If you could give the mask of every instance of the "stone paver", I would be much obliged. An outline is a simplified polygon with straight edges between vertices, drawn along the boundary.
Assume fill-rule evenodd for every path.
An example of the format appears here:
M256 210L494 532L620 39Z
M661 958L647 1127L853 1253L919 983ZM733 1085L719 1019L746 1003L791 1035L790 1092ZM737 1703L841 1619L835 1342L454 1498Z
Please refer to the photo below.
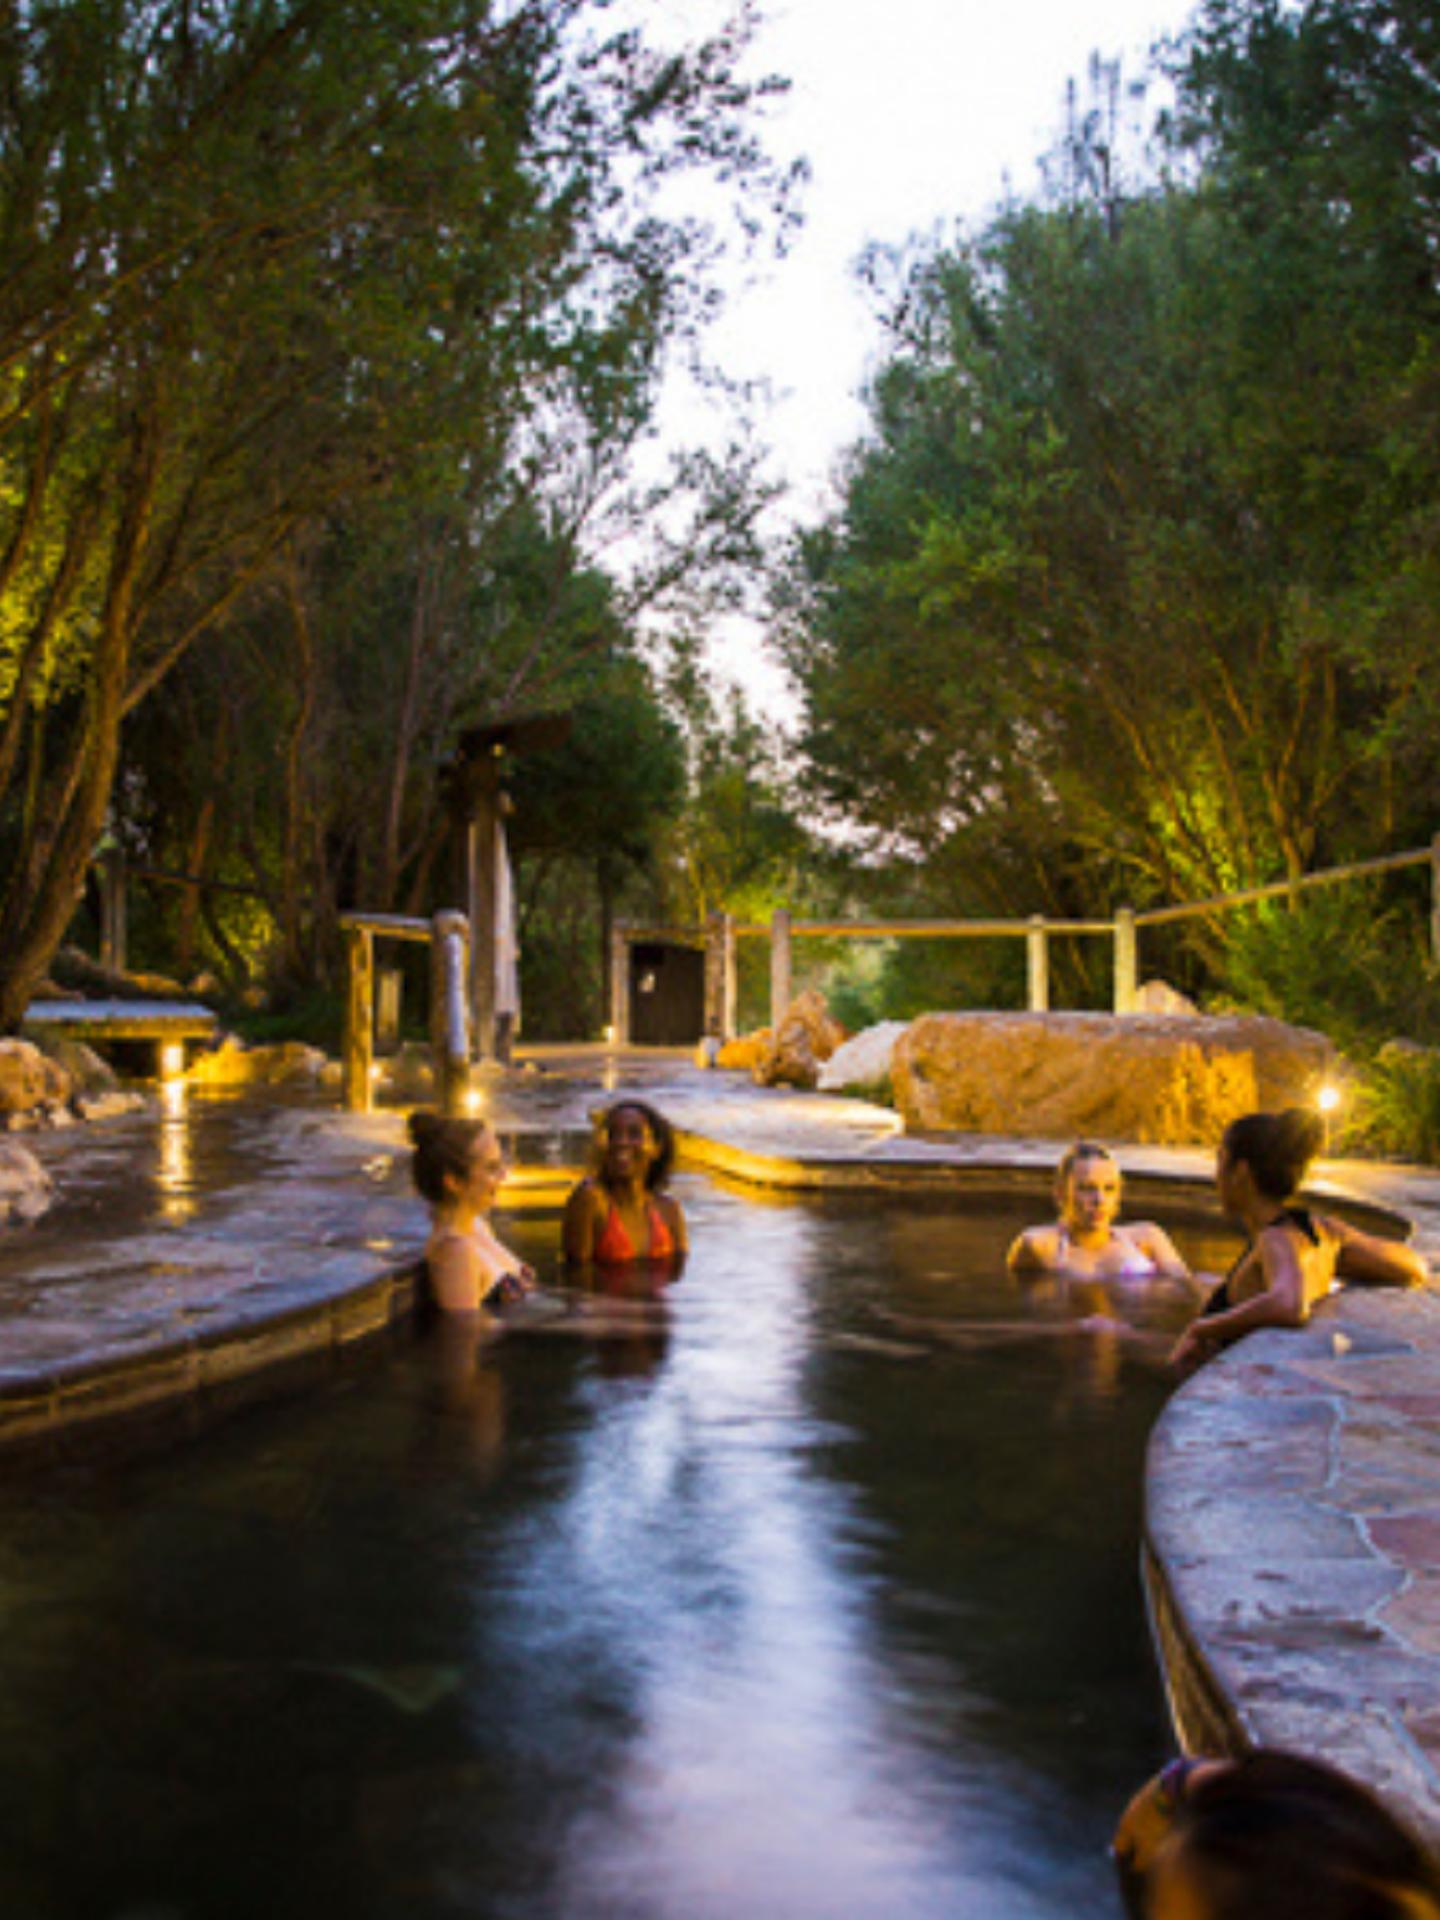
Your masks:
M1440 1851L1440 1295L1350 1291L1333 1297L1301 1332L1250 1335L1176 1392L1155 1428L1148 1464L1145 1574L1180 1737L1194 1747L1269 1742L1321 1752L1386 1793ZM120 1413L211 1393L379 1332L410 1308L424 1217L395 1171L405 1147L400 1116L295 1115L293 1152L278 1151L262 1185L213 1205L192 1199L168 1229L123 1243L105 1272L59 1255L14 1279L0 1280L0 1445L87 1430ZM748 1179L795 1187L958 1183L1003 1191L1048 1175L1058 1153L1053 1140L898 1135L889 1112L827 1097L755 1089L741 1077L703 1072L676 1053L549 1049L485 1085L486 1110L506 1129L583 1129L592 1110L622 1088L649 1095L675 1120L687 1158ZM1328 1162L1313 1191L1414 1221L1416 1242L1440 1271L1440 1173ZM1162 1188L1209 1182L1212 1156L1191 1150L1126 1147L1122 1156L1134 1205ZM562 1189L564 1168L530 1175Z

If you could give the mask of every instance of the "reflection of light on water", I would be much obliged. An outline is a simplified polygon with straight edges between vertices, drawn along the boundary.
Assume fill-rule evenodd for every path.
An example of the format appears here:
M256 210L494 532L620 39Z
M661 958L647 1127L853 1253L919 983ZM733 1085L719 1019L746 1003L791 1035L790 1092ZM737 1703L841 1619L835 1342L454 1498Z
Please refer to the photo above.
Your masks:
M197 1209L193 1189L193 1137L187 1106L185 1081L178 1079L166 1079L161 1087L162 1119L160 1130L158 1182L162 1213L167 1219L178 1222L191 1218Z

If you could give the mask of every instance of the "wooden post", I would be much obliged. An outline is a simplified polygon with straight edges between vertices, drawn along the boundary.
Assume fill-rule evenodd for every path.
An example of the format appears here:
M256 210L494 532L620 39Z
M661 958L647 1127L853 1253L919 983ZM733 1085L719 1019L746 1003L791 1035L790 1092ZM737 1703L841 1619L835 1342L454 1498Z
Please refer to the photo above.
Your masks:
M361 1113L370 1112L372 1097L371 1072L373 1060L372 1014L373 992L373 937L366 928L346 928L347 989L343 1052L342 1088L344 1104L348 1110Z
M613 1045L623 1047L630 1045L630 943L625 923L616 921L611 928L609 963L610 1040Z
M789 1008L792 997L792 917L788 910L778 909L772 914L771 929L771 995L770 1016L772 1031L777 1031Z
M1128 1015L1134 1011L1138 982L1137 930L1134 909L1122 908L1117 911L1114 927L1115 954L1114 965L1114 1010L1117 1015Z
M500 748L496 748L479 764L472 799L473 810L468 830L469 918L471 933L470 970L472 1044L480 1061L493 1061L496 1056L496 960L498 937L498 882L497 867L500 812Z
M127 939L126 863L123 849L108 844L99 855L97 868L100 908L100 959L102 966L122 972L126 967Z
M705 976L705 1026L707 1034L724 1042L735 1038L736 999L735 940L733 918L727 914L716 912L709 915L707 927Z
M1031 1012L1048 1012L1049 1003L1048 944L1044 915L1031 916L1027 940L1028 982L1028 1005Z
M439 1103L445 1115L459 1115L467 1112L470 1087L470 1049L467 1013L468 925L464 915L444 910L433 915L430 951L430 1034Z

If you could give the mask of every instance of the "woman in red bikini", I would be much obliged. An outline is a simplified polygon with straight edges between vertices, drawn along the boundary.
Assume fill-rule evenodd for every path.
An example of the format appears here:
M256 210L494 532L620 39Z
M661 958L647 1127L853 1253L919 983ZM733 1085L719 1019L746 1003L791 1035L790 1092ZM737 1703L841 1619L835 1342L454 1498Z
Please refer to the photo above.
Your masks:
M674 1134L668 1122L648 1104L628 1097L613 1104L600 1118L596 1128L597 1169L570 1193L562 1232L566 1263L600 1269L632 1268L641 1263L678 1268L689 1248L684 1215L678 1201L663 1190L675 1158Z

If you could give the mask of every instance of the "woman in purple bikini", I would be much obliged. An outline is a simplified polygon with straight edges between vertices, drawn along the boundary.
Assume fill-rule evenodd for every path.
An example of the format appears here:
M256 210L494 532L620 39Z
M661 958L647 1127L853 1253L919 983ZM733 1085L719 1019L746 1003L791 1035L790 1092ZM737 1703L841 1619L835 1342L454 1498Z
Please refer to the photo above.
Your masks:
M1121 1171L1107 1147L1082 1141L1066 1151L1057 1168L1055 1195L1060 1219L1050 1225L1025 1230L1011 1246L1006 1261L1020 1279L1049 1274L1065 1279L1098 1282L1189 1281L1187 1266L1163 1228L1152 1222L1117 1223L1122 1194Z

